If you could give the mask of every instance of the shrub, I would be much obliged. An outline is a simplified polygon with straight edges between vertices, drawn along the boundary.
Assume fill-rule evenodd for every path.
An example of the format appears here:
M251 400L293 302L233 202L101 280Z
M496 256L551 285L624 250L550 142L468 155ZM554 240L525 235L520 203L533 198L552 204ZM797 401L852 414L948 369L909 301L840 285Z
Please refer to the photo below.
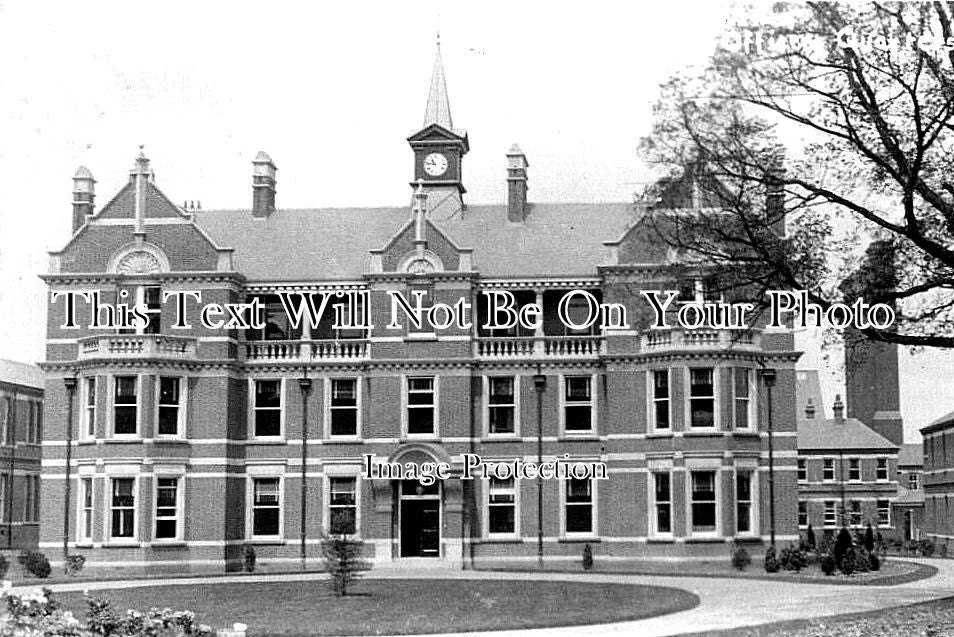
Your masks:
M769 573L777 573L780 569L780 565L777 556L775 546L770 546L767 550L765 555L764 562L765 571Z
M850 546L844 551L841 561L838 565L842 573L849 576L855 572L856 558L856 550Z
M582 557L582 566L584 570L588 571L592 569L593 565L593 554L591 545L588 543L586 543L583 548Z
M832 553L825 553L821 556L820 565L822 570L827 577L833 575L836 569L836 562Z
M361 556L364 551L364 541L350 539L344 536L323 538L321 546L326 569L330 576L329 583L334 593L339 596L346 596L348 586L359 577L360 571L367 570L371 567Z
M45 578L49 576L51 572L51 567L49 562L45 555L38 551L29 550L19 553L18 560L23 567L30 573L35 576L41 578Z
M781 568L797 572L808 565L808 561L806 553L797 547L789 546L782 549L779 561Z
M938 551L939 557L943 558L947 558L948 556L948 548L947 544L941 544L938 549ZM1 578L3 576L1 575L0 575Z
M870 553L874 550L874 538L872 526L871 526L870 521L867 525L864 538L864 549Z
M879 571L881 565L881 561L877 554L873 552L869 556L869 569L874 572Z
M0 554L0 579L4 578L9 568L9 562L5 555Z
M66 559L66 567L65 565L66 574L70 576L76 576L81 572L85 564L85 556L81 555L68 555Z
M807 534L806 538L808 546L811 550L815 550L817 547L815 533L810 523L807 529Z
M242 549L242 553L245 572L251 573L255 571L256 565L256 553L254 547L248 544L244 544Z
M851 535L847 528L843 527L840 531L835 542L833 554L837 564L840 568L847 550L853 546Z
M145 613L134 610L128 610L124 616L120 616L114 611L110 602L105 598L98 598L87 595L87 629L94 635L100 637L211 637L214 633L209 627L195 623L195 614L190 611L176 611L168 608L162 609L152 608Z
M925 539L919 542L918 548L922 556L926 557L930 557L934 554L935 547L934 543L930 540Z
M737 546L733 552L731 560L732 566L737 570L742 571L751 564L751 558L747 550L743 547Z
M0 619L0 634L33 637L52 635L74 637L84 636L89 634L82 630L78 621L69 611L62 610L52 597L50 588L12 591L7 585L2 592L6 613Z
M855 551L854 571L859 573L868 572L870 569L870 553L863 548L857 548Z

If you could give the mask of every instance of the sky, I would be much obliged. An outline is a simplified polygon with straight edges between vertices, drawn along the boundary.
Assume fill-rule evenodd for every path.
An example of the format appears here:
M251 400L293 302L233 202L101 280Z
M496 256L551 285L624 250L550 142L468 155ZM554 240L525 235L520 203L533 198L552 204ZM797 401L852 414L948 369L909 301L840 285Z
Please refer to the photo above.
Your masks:
M268 152L278 167L278 206L287 207L396 205L410 201L411 153L405 137L421 127L438 31L455 127L468 130L471 144L464 171L469 203L487 203L505 200L505 151L517 141L530 162L530 199L539 202L629 201L654 175L637 154L638 139L650 132L658 85L680 69L704 63L730 13L721 2L608 3L410 2L294 3L190 2L37 2L0 0L0 332L0 357L30 362L44 359L45 289L37 275L47 270L47 251L62 247L70 233L72 176L79 165L87 165L97 180L97 205L104 205L123 184L141 143L152 162L157 184L174 202L200 201L203 208L250 207L251 160L260 149ZM931 352L902 357L902 408L908 434L954 408L935 399L950 392L941 379L954 358ZM801 366L821 368L829 402L838 388L838 364L829 365L811 333L798 336L807 351Z

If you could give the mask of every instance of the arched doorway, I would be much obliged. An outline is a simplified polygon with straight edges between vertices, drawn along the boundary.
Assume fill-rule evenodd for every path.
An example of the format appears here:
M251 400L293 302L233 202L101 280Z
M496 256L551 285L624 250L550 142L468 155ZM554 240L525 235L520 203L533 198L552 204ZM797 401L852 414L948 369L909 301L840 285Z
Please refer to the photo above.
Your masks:
M398 517L400 557L441 557L442 484L439 480L430 485L426 485L414 480L403 480L398 483L399 495Z

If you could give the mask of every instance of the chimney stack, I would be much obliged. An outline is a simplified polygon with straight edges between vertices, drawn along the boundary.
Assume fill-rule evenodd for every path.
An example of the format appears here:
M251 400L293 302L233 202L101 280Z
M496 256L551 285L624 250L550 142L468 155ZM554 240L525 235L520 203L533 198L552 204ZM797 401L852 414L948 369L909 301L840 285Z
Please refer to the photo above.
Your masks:
M527 193L528 187L527 183L528 179L527 174L528 163L525 154L515 142L507 153L508 167L508 220L512 222L521 222L525 221L528 211Z
M765 203L766 221L770 229L779 237L785 236L785 194L783 182L785 171L782 160L778 159L768 168L766 176L766 190Z
M815 407L812 402L811 398L809 398L806 405L805 410L805 419L814 419L815 415Z
M95 187L95 180L89 170L84 166L80 166L74 174L72 231L74 233L86 223L87 219L93 215L94 211Z
M264 151L260 151L253 161L253 200L252 213L254 217L267 218L275 209L276 183L276 175L277 169L270 157Z
M844 414L844 404L842 401L840 394L836 394L835 399L833 406L833 411L835 420L839 423L845 421Z

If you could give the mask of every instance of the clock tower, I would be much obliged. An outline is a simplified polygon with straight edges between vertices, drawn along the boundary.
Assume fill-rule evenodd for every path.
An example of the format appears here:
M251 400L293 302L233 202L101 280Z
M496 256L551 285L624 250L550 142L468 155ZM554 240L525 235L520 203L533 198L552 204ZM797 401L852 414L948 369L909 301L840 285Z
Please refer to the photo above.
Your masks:
M466 131L458 130L453 127L440 49L440 44L438 39L437 48L425 113L423 128L409 137L408 141L414 153L414 179L411 185L415 189L420 182L427 194L427 213L435 213L439 217L449 217L464 209L463 195L466 191L462 181L462 158L469 150L469 143Z

